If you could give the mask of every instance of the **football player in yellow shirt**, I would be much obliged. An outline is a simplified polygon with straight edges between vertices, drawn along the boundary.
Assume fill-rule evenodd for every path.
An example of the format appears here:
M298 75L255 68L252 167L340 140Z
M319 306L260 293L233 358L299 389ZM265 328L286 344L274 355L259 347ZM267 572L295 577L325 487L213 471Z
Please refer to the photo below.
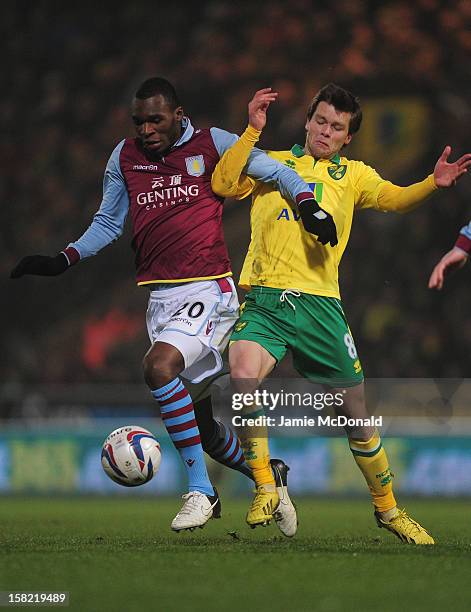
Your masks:
M381 211L409 212L438 188L450 187L466 172L471 163L471 154L464 155L454 163L447 162L452 149L448 145L438 160L432 173L421 182L405 187L399 187L384 179L372 168L359 161L350 160L339 154L360 127L362 115L358 99L349 92L332 83L322 88L313 99L307 113L305 146L295 145L289 151L267 151L270 156L292 168L311 186L319 207L298 202L298 210L269 185L256 182L242 173L245 163L266 122L266 111L274 96L269 88L258 91L249 105L249 126L236 143L224 154L213 173L212 188L219 195L241 199L252 193L251 222L251 240L239 284L248 291L245 307L231 337L230 360L231 376L240 391L249 392L266 377L290 348L295 368L302 376L327 386L335 393L346 389L343 406L336 413L358 419L367 419L362 368L341 303L338 282L338 267L349 238L353 213L361 208L375 208ZM352 454L367 483L372 496L377 524L398 536L404 543L433 544L434 540L424 528L397 507L392 488L392 475L379 433L374 427L364 426L346 429ZM244 430L241 435L247 462L252 468L257 488L255 496L247 515L247 523L253 527L270 521L279 503L270 466L267 433L258 429ZM259 415L259 406L246 406L246 414ZM322 228L322 216L327 217L326 226Z

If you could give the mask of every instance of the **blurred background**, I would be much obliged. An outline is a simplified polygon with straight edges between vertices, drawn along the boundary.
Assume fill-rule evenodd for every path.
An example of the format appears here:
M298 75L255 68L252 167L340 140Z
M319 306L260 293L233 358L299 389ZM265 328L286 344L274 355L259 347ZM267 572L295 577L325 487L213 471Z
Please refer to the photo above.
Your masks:
M0 489L22 491L38 482L38 472L11 474L35 439L46 470L53 457L66 458L66 490L73 490L81 479L90 483L95 472L80 475L72 466L85 465L87 447L96 454L96 439L75 446L73 437L45 440L55 422L98 431L97 418L115 418L118 409L127 420L154 413L142 381L141 360L149 345L145 329L146 290L135 286L129 230L117 243L56 279L27 277L13 283L7 276L21 256L34 253L54 254L83 233L100 203L103 169L117 141L133 134L128 105L140 81L159 74L175 84L186 112L197 127L217 126L239 133L246 127L248 101L259 87L271 86L281 94L271 109L261 144L266 149L289 149L295 143L303 144L306 109L317 89L333 80L360 96L365 122L345 154L375 167L384 177L404 186L428 176L445 145L451 144L453 160L469 150L471 117L471 4L466 0L369 1L365 0L258 2L207 1L179 4L135 2L120 6L106 2L93 5L42 1L5 4L0 27L3 60L3 94L0 100L1 222L0 294L1 298L0 415L5 425L0 444ZM420 209L404 217L368 211L357 214L340 273L343 302L367 378L465 378L470 375L471 297L468 268L450 278L442 294L427 290L428 277L436 261L453 245L459 230L471 218L471 183L467 176L453 189L438 193ZM249 240L249 200L239 203L227 201L224 221L235 277L239 274ZM279 370L289 376L289 359ZM174 472L169 472L168 481L175 484ZM104 486L97 472L97 490Z

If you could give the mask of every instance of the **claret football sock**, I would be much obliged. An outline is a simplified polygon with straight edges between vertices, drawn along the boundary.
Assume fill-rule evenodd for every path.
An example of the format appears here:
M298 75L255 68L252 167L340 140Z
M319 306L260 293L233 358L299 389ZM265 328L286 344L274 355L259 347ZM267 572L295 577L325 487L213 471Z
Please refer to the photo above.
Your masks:
M213 413L212 398L209 396L194 403L194 410L200 433L201 441L204 450L212 459L225 466L238 471L242 473L253 480L252 473L249 467L246 463L238 437L233 428L215 419Z
M374 506L379 513L388 513L396 508L396 502L392 488L392 475L389 465L387 456L382 444L378 431L374 435L371 439L365 441L354 439L349 439L350 448L357 464L364 476L372 496Z
M236 470L253 479L252 471L245 461L244 454L237 436L230 426L226 425L214 419L214 427L213 434L210 438L206 440L202 437L202 442L205 452L214 460L228 467Z
M188 491L198 491L207 495L214 495L214 490L208 475L201 443L200 434L196 420L191 397L178 377L164 386L152 391L152 395L159 403L163 422L172 441L181 456L187 472L189 483Z

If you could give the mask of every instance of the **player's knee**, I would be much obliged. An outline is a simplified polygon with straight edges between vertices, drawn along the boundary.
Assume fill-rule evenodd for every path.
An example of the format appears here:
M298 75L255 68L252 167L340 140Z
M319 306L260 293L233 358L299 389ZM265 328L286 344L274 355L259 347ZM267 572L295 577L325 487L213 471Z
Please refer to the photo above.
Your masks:
M258 383L268 375L276 363L275 358L263 347L256 342L242 341L237 341L230 347L229 356L231 379L238 388L241 385L250 387L254 381L257 387Z
M165 356L154 353L148 353L143 360L143 371L146 384L153 390L163 386L173 380L179 373L179 368L174 364L172 360Z
M232 379L236 380L245 378L247 374L249 374L252 368L249 364L246 364L242 361L238 361L232 362L231 360L230 373Z
M231 378L234 382L241 381L239 382L253 380L257 381L259 377L259 368L252 363L242 360L238 360L231 364Z

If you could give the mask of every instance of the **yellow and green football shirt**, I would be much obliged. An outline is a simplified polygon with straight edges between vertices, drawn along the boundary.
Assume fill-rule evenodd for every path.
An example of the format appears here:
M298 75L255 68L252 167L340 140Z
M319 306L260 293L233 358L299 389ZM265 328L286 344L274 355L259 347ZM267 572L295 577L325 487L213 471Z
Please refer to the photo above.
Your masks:
M242 287L263 286L281 289L295 289L304 293L339 298L338 268L349 239L354 211L363 208L374 208L385 211L391 210L404 211L411 209L436 189L432 175L420 183L406 187L399 187L385 180L372 168L360 161L351 160L337 155L330 159L316 159L306 154L301 146L295 145L290 151L266 151L269 156L294 170L311 188L315 198L321 207L332 215L337 228L338 244L334 247L322 245L304 229L295 206L283 198L277 189L268 184L257 182L241 173L251 149L260 133L249 127L234 146L226 152L214 170L212 181L213 190L220 195L241 199L252 193L251 220L251 242L243 267L239 283Z

